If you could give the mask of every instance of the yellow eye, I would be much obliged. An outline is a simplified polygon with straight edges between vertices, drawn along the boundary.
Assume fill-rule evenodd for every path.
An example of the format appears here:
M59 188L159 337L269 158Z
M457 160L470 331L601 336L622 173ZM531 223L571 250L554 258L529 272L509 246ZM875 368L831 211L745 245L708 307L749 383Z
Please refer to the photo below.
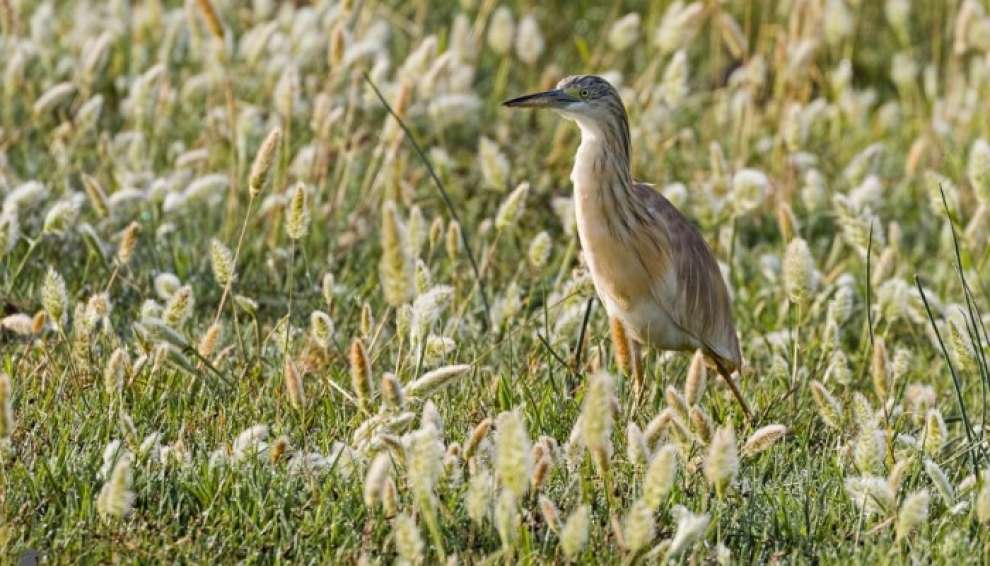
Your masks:
M583 89L581 90L580 90L579 94L581 98L587 98L589 95L590 94L588 90L587 89Z

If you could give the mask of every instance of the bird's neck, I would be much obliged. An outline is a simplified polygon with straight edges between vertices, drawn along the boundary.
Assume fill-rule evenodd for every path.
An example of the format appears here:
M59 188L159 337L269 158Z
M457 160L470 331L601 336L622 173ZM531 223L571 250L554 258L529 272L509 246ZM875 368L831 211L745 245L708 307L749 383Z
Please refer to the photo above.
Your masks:
M609 131L596 125L578 120L582 138L576 155L571 177L574 187L578 227L600 226L607 228L610 232L617 233L616 226L628 226L634 199L632 188L633 184L630 166L628 131Z

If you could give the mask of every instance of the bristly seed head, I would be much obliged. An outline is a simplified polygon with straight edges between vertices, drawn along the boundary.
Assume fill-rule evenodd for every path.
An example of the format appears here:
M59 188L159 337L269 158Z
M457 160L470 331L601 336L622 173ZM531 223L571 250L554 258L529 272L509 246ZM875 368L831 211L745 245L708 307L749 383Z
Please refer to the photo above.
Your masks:
M530 440L524 424L518 412L514 411L501 413L496 422L496 448L497 452L496 469L498 479L503 488L513 493L517 498L521 498L528 489L532 465L530 458Z
M249 176L249 181L248 185L251 198L255 198L260 193L264 186L267 177L273 163L278 148L281 135L281 130L278 128L273 128L265 139L259 149L252 164Z
M363 341L356 338L352 343L349 357L352 389L357 397L359 404L366 410L370 409L371 381L371 373L370 362L367 355Z
M305 185L298 182L291 196L286 224L286 232L289 238L293 240L299 240L306 236L310 221L310 215Z

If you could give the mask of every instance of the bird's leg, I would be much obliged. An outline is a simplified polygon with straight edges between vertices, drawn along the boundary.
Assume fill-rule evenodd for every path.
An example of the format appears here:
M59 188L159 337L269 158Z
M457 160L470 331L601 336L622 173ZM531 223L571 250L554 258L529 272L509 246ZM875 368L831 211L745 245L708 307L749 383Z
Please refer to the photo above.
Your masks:
M627 373L630 367L630 354L629 341L623 324L619 319L614 317L610 319L610 328L612 336L615 360L619 368L622 372Z
M640 347L637 341L630 337L627 333L624 325L618 318L612 317L609 321L612 335L615 359L620 370L627 376L631 376L634 384L637 405L642 393L643 381L643 368Z
M732 379L731 374L721 363L715 360L715 363L719 373L725 381L741 406L748 421L753 422L753 416L745 400L733 379Z
M618 367L624 374L629 375L632 368L631 342L626 332L624 325L618 318L612 317L610 320L610 326L612 337L615 360Z
M631 371L635 386L635 397L636 401L635 406L639 407L643 397L644 389L644 363L639 342L634 339L629 339L631 363Z

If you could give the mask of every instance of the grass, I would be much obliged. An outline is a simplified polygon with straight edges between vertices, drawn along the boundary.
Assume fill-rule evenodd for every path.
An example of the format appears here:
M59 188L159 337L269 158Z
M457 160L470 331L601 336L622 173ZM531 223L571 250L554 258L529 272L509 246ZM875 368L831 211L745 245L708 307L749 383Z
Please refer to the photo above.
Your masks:
M807 2L704 4L668 10L668 3L490 2L249 3L204 1L124 4L0 2L0 201L0 369L11 385L0 400L12 419L0 427L0 556L11 563L32 550L50 562L352 562L495 563L812 562L979 563L990 551L987 431L990 165L986 32L984 2L824 2L819 19ZM725 269L746 367L739 383L758 419L751 424L712 370L698 401L678 414L691 359L688 353L646 352L647 388L638 406L631 382L612 359L609 326L579 252L568 178L580 132L551 114L501 109L503 98L548 87L577 71L601 73L620 86L632 125L634 173L651 182L694 221ZM742 448L760 426L783 424L788 433L753 455ZM677 474L668 485L651 461L670 445ZM355 367L354 348L366 351L370 384ZM280 132L268 160L255 157L272 131ZM659 504L640 512L651 488L662 494ZM214 320L223 327L215 343L203 344ZM588 526L567 521L586 505ZM380 384L391 373L406 395ZM267 428L252 440L241 433L259 424ZM497 426L470 439L485 418ZM448 378L430 371L464 364ZM136 241L122 237L135 222Z

